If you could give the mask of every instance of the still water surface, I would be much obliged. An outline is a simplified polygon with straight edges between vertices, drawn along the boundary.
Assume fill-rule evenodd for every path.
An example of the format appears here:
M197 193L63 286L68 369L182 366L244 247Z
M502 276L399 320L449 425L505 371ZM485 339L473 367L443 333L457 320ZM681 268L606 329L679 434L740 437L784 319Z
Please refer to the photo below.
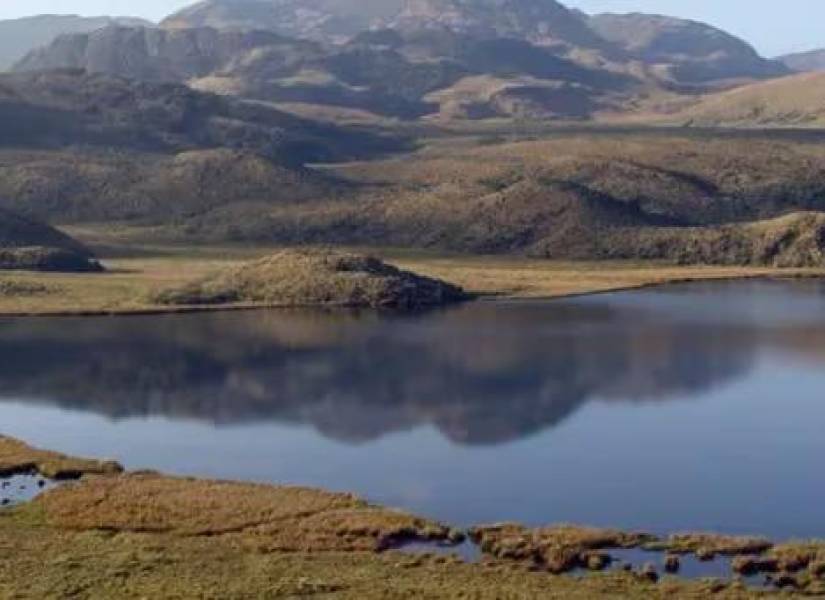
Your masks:
M308 485L358 493L374 501L460 524L513 520L534 524L566 522L645 529L657 533L691 529L763 534L778 538L825 536L825 282L811 281L694 284L549 302L478 303L413 317L314 311L282 311L118 318L0 320L0 432L67 453L120 459L129 469L150 468L178 474Z

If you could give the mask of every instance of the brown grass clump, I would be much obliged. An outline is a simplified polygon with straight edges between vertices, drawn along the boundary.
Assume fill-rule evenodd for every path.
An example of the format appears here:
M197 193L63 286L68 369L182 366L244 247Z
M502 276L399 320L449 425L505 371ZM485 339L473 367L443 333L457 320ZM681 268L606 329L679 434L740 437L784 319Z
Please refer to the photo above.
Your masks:
M758 555L772 548L773 544L769 540L757 537L741 536L730 536L708 533L684 533L671 535L664 541L647 544L646 548L653 550L664 550L674 554L694 554L701 559L711 559L717 555L735 556L744 555Z
M402 309L412 310L441 305L465 299L465 294L460 288L438 280L422 277L386 264L376 258L337 251L311 250L282 250L268 257L236 267L229 268L217 274L183 287L160 292L155 299L162 304L189 305L248 303L282 306L324 305Z
M642 533L628 533L617 530L590 528L566 525L535 529L531 529L515 524L503 524L499 525L477 527L470 530L470 538L481 547L482 552L490 556L500 559L530 562L554 573L563 573L580 567L599 571L610 563L610 558L602 550L637 547L653 540L652 536Z
M374 507L352 495L299 488L173 478L150 473L137 473L114 478L100 478L56 489L40 497L36 502L50 525L63 529L162 533L180 536L207 536L236 535L258 548L275 551L379 551L410 540L448 540L452 530L439 524L388 509Z
M48 478L57 479L69 479L78 478L84 475L109 475L118 473L122 471L122 467L116 463L108 461L87 460L69 457L55 452L35 449L20 441L9 437L0 436L0 477L8 477L15 474L35 471Z

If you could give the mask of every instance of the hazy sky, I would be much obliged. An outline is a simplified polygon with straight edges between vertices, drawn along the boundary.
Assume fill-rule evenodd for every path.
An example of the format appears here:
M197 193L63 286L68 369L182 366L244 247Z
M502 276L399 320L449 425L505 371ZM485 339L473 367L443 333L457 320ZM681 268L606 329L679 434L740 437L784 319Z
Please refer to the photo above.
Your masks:
M701 20L717 25L750 41L763 53L770 56L786 52L825 47L825 0L785 0L770 3L757 0L567 0L566 5L578 7L588 12L612 11L617 12L639 11L673 15ZM180 7L191 4L193 0L87 0L0 0L0 18L11 18L41 13L98 15L102 14L138 16L156 20Z

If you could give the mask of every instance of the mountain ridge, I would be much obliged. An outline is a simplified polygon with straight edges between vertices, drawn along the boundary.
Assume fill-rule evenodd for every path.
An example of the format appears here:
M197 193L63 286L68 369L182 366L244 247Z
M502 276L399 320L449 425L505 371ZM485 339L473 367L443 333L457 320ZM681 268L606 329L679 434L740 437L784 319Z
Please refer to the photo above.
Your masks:
M54 38L62 34L89 32L113 24L132 26L152 26L149 21L133 17L112 17L108 16L92 17L83 17L76 15L37 15L18 19L0 20L0 72L10 68L30 51L52 42Z

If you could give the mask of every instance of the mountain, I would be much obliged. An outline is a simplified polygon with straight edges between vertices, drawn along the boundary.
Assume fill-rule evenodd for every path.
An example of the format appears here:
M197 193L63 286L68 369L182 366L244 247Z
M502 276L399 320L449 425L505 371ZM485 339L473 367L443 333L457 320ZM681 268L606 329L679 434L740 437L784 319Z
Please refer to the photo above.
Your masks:
M659 69L666 78L679 82L695 84L718 80L749 78L767 78L787 74L789 69L780 63L764 59L746 42L728 33L704 23L665 16L639 13L625 14L608 14L590 16L587 22L594 32L604 39L618 45L632 58Z
M730 90L701 97L692 105L664 118L670 122L708 127L825 127L825 72L809 72L751 84Z
M313 43L285 39L275 33L263 31L240 31L203 28L165 30L142 27L109 26L89 33L58 36L51 44L31 52L15 65L15 71L33 71L71 68L148 81L183 82L191 78L202 77L226 66L231 61L262 47L277 47L285 56L291 50L301 56L318 54Z
M367 29L376 23L394 16L400 10L403 0L206 0L173 14L162 21L161 27L168 29L200 27L212 27L218 29L237 29L244 30L263 29L295 37L342 41Z
M579 15L554 0L407 0L403 9L388 25L393 28L403 30L433 30L446 29L478 37L489 38L516 38L543 45L562 45L570 47L606 49L609 45L591 30Z
M450 31L413 31L377 30L360 34L345 44L326 46L314 42L283 37L275 33L263 31L218 30L213 28L161 29L110 27L88 34L62 36L47 47L32 52L15 67L20 72L70 68L143 80L187 83L198 90L270 102L314 104L362 110L384 116L414 118L443 111L442 100L427 94L453 87L464 78L485 75L508 78L507 99L497 98L494 111L506 114L525 112L510 106L530 103L531 113L582 119L606 102L599 98L631 87L632 78L594 68L584 67L557 55L555 50L516 39L474 37Z
M785 55L781 56L776 59L792 70L801 72L808 71L825 71L825 49L819 49L806 52Z
M83 17L71 15L42 15L17 19L0 21L0 71L7 69L33 49L48 44L59 35L73 33L83 33L93 31L114 24L130 26L151 26L149 22L137 18L121 17Z

